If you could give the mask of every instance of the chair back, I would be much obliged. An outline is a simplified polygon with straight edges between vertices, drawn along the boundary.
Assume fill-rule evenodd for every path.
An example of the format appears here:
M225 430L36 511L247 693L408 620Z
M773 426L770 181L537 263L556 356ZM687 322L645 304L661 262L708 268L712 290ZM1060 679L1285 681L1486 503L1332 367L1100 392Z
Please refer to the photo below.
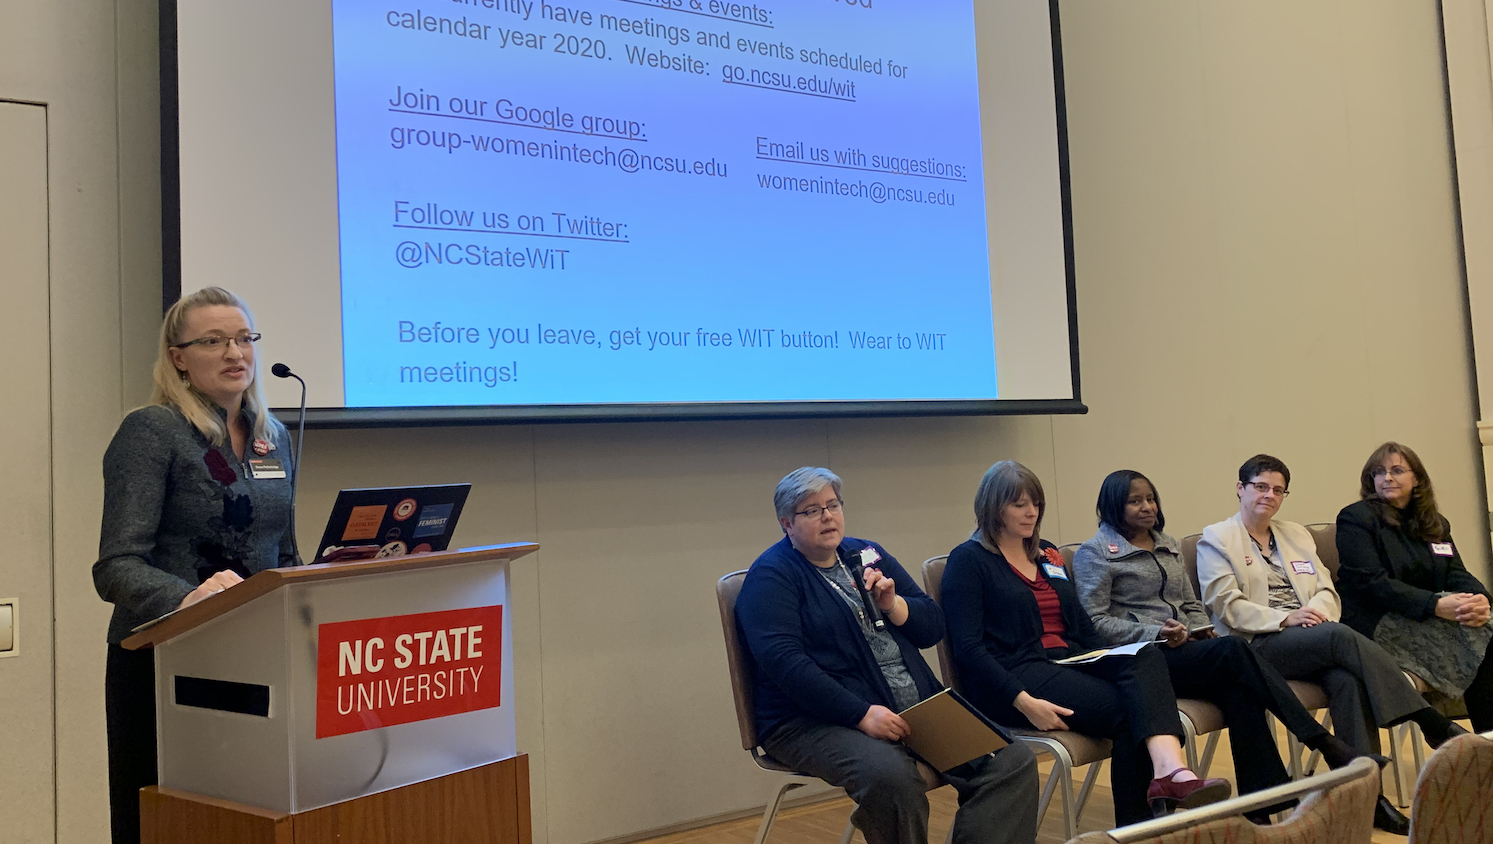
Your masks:
M735 620L735 607L747 570L738 570L719 578L716 589L726 649L727 660L741 741L744 750L753 751L759 746L756 732L754 702L754 666L749 652L742 641Z
M1076 551L1081 545L1081 543L1070 543L1058 547L1059 552L1063 560L1065 570L1068 575L1070 583L1073 583L1073 561Z
M1469 844L1486 841L1493 830L1493 732L1480 735L1463 735L1446 742L1433 754L1419 777L1412 803L1409 844Z
M1181 553L1183 564L1195 594L1201 599L1202 593L1198 576L1197 561L1197 547L1201 537L1201 532L1182 537L1181 544Z
M1329 574L1332 581L1336 584L1340 562L1335 542L1336 532L1336 523L1315 523L1306 525L1315 543L1318 557Z
M922 565L922 578L925 593L937 604L941 607L942 578L948 555L939 555L924 561ZM947 633L941 638L936 647L945 685L956 690L961 689Z

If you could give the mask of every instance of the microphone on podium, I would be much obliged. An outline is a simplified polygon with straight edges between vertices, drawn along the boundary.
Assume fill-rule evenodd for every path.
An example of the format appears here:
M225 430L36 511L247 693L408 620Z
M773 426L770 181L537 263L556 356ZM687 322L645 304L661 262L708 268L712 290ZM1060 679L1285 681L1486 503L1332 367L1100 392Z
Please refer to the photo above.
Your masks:
M299 382L301 387L298 428L295 449L295 464L290 499L292 542L299 558L298 544L294 535L296 493L301 472L307 396L307 386L304 380L290 369L288 365L276 362L271 368L272 374L279 378L293 378Z

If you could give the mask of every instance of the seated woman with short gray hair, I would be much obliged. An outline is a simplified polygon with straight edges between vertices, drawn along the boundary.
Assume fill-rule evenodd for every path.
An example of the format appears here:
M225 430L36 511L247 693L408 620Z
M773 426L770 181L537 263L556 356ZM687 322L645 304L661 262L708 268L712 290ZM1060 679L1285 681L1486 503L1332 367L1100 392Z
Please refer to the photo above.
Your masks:
M755 717L762 748L784 764L845 789L858 806L850 818L869 844L926 844L929 812L925 783L909 750L900 742L911 730L898 713L943 690L918 650L935 645L944 635L944 614L888 552L877 543L846 536L840 478L825 468L803 467L780 480L773 498L783 539L759 555L746 576L736 604L737 625L755 663ZM943 773L943 779L960 793L952 836L957 844L1030 844L1035 841L1038 787L1035 757L1024 745L1014 744Z

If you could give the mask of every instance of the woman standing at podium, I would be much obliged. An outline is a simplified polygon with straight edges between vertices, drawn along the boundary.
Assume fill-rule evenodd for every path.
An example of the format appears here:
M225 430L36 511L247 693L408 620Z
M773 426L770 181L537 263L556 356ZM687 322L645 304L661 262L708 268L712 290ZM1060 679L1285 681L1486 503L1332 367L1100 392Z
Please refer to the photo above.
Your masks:
M292 535L290 439L284 427L268 413L255 356L256 334L248 307L236 295L212 286L183 297L165 315L160 335L151 403L126 415L103 460L105 490L99 558L92 571L99 596L115 605L107 636L106 700L112 836L115 844L140 841L138 789L157 783L154 663L151 650L127 651L119 645L138 625L233 586L259 570L297 564Z

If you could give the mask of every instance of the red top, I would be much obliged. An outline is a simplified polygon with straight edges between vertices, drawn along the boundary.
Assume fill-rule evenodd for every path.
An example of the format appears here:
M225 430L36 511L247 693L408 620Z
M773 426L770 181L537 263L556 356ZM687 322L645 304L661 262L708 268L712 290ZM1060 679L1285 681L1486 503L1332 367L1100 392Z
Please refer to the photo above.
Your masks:
M1036 580L1029 579L1013 565L1012 569L1018 576L1032 591L1038 605L1043 627L1041 644L1044 649L1067 648L1068 644L1063 637L1067 631L1061 615L1061 605L1059 597L1039 570Z

